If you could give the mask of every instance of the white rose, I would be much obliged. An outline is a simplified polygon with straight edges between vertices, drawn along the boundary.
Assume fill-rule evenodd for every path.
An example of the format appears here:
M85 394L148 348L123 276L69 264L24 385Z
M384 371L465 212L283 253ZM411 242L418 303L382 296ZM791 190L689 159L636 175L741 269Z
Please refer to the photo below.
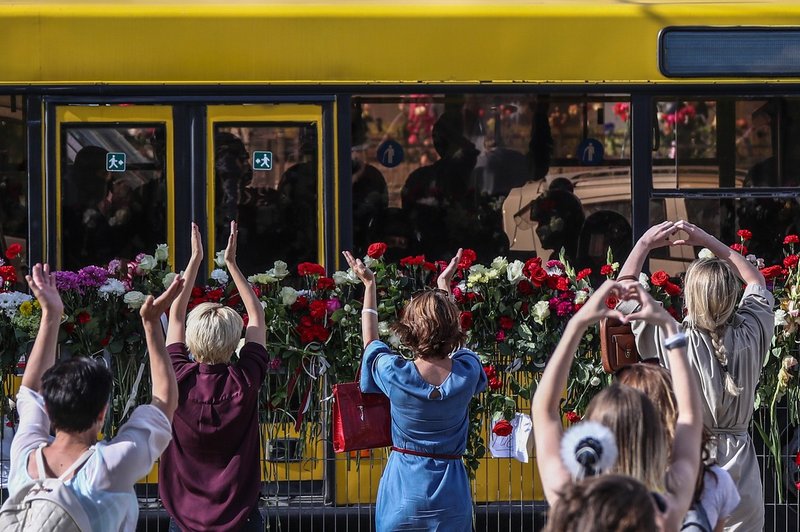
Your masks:
M165 289L168 289L177 275L176 273L172 272L165 274L163 281L162 282L162 283Z
M518 260L516 260L507 265L507 278L511 283L516 285L523 277L523 273L524 263Z
M505 273L509 264L507 258L499 256L493 260L491 264L491 268L495 270L499 273Z
M542 324L544 323L544 320L550 316L550 312L549 303L546 301L538 301L534 306L533 313L534 319L537 323Z
M274 261L274 267L270 271L273 275L279 279L283 279L285 277L289 274L288 267L287 263L279 260Z
M383 337L389 336L391 334L391 330L387 321L382 321L378 323L378 331L380 336Z
M650 291L649 279L648 275L644 273L640 273L638 281L641 286L646 290Z
M168 248L167 244L159 244L156 249L154 255L156 260L160 262L164 262L168 260Z
M138 266L140 270L147 271L151 271L157 266L157 262L154 256L150 255L143 255L139 261Z
M787 315L786 311L782 309L777 309L774 314L774 327L781 327L787 325L787 318L786 320Z
M601 382L599 378L596 376L590 380L590 385L595 387L599 386Z
M337 271L332 274L332 278L337 286L345 284L357 284L359 280L355 273L351 269L346 271Z
M216 266L222 268L225 264L224 253L225 253L223 249L222 251L218 251L215 255L215 259L214 259Z
M229 279L228 274L224 270L220 269L216 269L211 272L210 277L217 282L222 285L227 283Z
M133 310L139 309L145 301L146 297L142 292L136 291L131 291L126 293L123 297L123 301Z
M698 257L702 259L708 259L713 258L715 257L714 253L710 250L706 248L704 248L698 253Z
M588 292L584 290L577 290L575 293L574 303L577 304L583 304L588 298Z
M298 297L298 292L294 288L286 286L282 288L279 293L283 304L286 306L291 306L297 301Z
M484 275L486 280L490 280L497 279L501 273L501 272L496 269L492 268L486 270Z

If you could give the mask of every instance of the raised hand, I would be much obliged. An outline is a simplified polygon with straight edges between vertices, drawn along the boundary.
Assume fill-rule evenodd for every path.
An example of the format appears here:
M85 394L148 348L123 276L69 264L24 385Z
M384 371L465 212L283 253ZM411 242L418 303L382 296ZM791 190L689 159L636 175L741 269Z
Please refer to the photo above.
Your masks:
M671 240L678 230L676 222L666 221L651 227L644 233L640 239L646 245L648 249L652 249L669 246L676 244Z
M699 227L684 220L679 220L675 225L677 229L688 235L685 238L679 239L674 242L677 245L707 246L716 239Z
M447 266L440 275L437 280L437 286L449 293L452 279L456 272L463 253L463 249L459 248L455 256L451 260Z
M364 284L373 283L375 279L374 274L363 262L361 259L356 259L350 251L344 251L343 254L349 266Z
M140 308L140 315L143 321L159 321L162 314L165 313L173 302L178 296L183 286L184 282L180 275L177 275L165 292L161 294L157 299L150 295L148 296Z
M624 321L641 320L659 326L664 327L668 324L675 322L674 318L668 313L664 307L654 300L650 294L637 282L626 285L625 299L634 300L639 303L639 308L626 316Z
M47 312L60 319L63 313L64 306L56 285L55 276L50 274L50 269L48 264L43 265L38 263L32 268L32 273L26 276L26 280L31 290L41 306L43 312Z
M198 262L202 260L204 254L202 242L199 227L194 221L191 225L191 260Z
M238 225L235 221L231 221L230 226L230 234L227 246L224 252L224 259L226 264L231 263L235 264L236 262L237 245L238 231Z

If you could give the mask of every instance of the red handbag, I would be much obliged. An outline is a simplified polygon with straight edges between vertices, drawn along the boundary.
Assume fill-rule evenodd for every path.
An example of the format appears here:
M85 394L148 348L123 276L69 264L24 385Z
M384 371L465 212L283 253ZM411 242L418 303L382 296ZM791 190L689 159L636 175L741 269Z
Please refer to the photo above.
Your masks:
M355 382L337 384L333 386L332 424L333 428L333 448L336 453L392 446L390 403L388 397L382 393L361 393L358 375Z

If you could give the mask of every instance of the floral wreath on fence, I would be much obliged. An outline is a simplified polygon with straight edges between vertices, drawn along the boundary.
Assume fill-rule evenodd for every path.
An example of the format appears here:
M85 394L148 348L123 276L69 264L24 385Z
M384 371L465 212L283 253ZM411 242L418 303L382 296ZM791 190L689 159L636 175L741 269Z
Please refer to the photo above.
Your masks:
M525 262L498 257L487 265L475 263L476 254L467 248L463 253L452 291L459 308L467 346L480 354L489 382L487 391L473 401L465 463L473 476L486 452L484 426L500 437L510 434L516 411L526 409L545 366L568 321L592 293L588 268L577 272L565 261L533 258ZM262 389L261 422L290 422L301 437L320 437L322 414L332 383L353 380L362 356L360 318L362 287L352 270L328 272L320 264L300 263L293 274L286 263L278 260L270 270L248 277L264 308L267 323L270 376ZM159 245L153 255L141 254L129 263L115 260L104 266L87 266L76 272L62 271L55 274L66 307L59 337L62 352L103 357L110 363L115 380L111 412L103 433L112 437L135 405L149 400L144 337L137 311L147 294L161 293L176 274L169 268L167 245ZM756 395L755 425L772 452L778 474L782 474L782 430L800 426L797 349L800 342L800 240L796 234L785 237L783 264L769 266L746 252L751 231L739 230L739 242L730 246L759 266L776 298L775 337L765 361ZM370 244L364 263L375 271L379 300L379 331L381 338L400 352L405 351L389 328L409 296L416 290L432 286L446 263L427 261L424 256L408 256L396 264L383 261L386 243ZM14 372L37 331L42 310L29 294L13 290L18 285L15 268L0 259L0 377ZM591 330L582 339L561 406L566 424L579 421L590 399L610 381L601 364L597 330ZM189 308L206 301L220 302L237 310L248 323L242 302L224 267L220 251L206 286L194 286ZM642 274L640 281L679 321L682 317L680 280L658 270L651 275ZM780 404L786 404L789 427L780 427L775 415ZM610 255L600 274L612 278L619 267ZM19 262L21 248L11 245L4 259ZM3 420L11 418L8 397L2 397ZM800 465L800 449L788 449L794 464ZM789 488L800 489L799 479L787 479Z

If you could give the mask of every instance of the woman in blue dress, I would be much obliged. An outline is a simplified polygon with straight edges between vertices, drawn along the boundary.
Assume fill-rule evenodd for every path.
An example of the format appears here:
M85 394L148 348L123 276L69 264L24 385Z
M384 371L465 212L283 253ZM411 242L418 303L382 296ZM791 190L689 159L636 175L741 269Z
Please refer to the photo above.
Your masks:
M436 281L439 288L415 294L405 306L395 331L402 343L414 353L413 361L400 356L379 340L376 285L373 272L360 260L345 252L348 263L366 286L362 314L362 330L365 352L362 363L361 388L364 392L382 392L389 397L391 406L393 451L381 478L377 497L376 526L377 531L416 531L463 532L472 530L472 499L467 473L462 458L466 446L469 421L468 411L471 398L485 389L487 380L478 356L474 352L461 348L464 335L459 323L459 310L450 296L450 285L461 256L461 249Z

